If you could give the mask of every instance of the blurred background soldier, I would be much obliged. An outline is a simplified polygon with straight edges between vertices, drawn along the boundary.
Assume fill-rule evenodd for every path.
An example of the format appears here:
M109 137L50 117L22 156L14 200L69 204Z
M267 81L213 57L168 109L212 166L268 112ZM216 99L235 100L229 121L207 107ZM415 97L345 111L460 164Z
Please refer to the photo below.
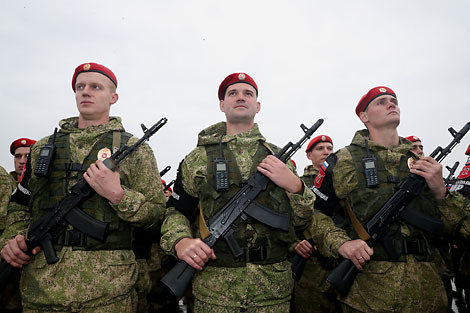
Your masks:
M11 313L17 313L22 312L21 298L20 294L19 285L20 275L19 271L15 271L15 273L11 275L6 286L0 286L0 312ZM16 183L13 178L4 168L0 166L0 245L2 246L6 242L2 235L6 227L6 223L8 204L10 196L16 187Z
M36 141L28 138L19 138L11 143L10 148L10 152L14 157L14 171L10 172L10 174L13 178L17 184L21 176L25 166L27 159L27 157L30 152L30 146L37 142Z
M334 269L334 258L327 258L318 253L317 248L312 246L307 240L304 240L295 247L297 253L304 257L311 254L315 250L313 254L307 262L300 278L296 282L294 292L294 299L295 313L332 312L339 312L341 308L336 298L336 293L331 287L326 278L330 271ZM303 176L301 178L309 188L313 190L316 195L315 206L321 201L323 196L315 186L315 179L327 157L333 152L333 141L329 136L321 135L312 139L309 143L306 149L306 156L313 163L305 167ZM317 220L322 218L318 211L314 211L312 226L317 224ZM312 238L307 232L305 237Z
M412 142L413 146L412 151L421 156L425 156L424 155L423 145L420 139L416 136L409 136L405 138Z

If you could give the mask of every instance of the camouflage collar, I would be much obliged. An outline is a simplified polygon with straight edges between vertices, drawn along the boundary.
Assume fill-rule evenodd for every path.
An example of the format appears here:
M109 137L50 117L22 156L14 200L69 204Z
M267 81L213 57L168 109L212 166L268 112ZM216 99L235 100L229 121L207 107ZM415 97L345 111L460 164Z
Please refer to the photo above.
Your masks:
M88 133L104 133L110 131L124 131L124 128L121 122L121 117L110 117L109 122L105 124L101 125L94 126L90 126L83 129L78 128L78 117L70 117L72 118L67 118L60 121L59 124L62 132L71 133L87 132Z
M266 141L266 139L262 136L257 125L256 122L251 130L235 135L226 135L226 122L219 122L219 123L212 125L205 129L200 132L198 136L198 146L202 146L206 145L217 144L220 142L220 137L223 136L222 140L223 144L233 140L252 141Z
M305 167L304 170L303 176L308 176L313 175L311 176L317 175L319 171L317 170L319 169L314 168L313 165L309 165Z
M368 139L368 143L370 151L375 151L388 150L405 154L412 149L412 144L407 140L405 138L399 137L399 145L397 146L385 147L369 139L369 132L366 128L362 130L358 130L355 134L351 143L351 144L356 146L365 147L365 139Z

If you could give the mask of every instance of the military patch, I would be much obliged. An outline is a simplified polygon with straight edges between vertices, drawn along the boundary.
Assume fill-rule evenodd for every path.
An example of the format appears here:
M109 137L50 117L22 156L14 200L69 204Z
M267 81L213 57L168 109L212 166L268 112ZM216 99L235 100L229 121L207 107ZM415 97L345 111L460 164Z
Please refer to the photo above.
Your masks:
M314 186L317 188L320 188L322 184L323 180L323 179L325 176L326 169L328 168L328 163L326 160L322 165L319 171L319 172L315 178L314 182Z
M410 169L411 169L413 164L417 163L416 162L416 160L414 158L410 157L409 159L408 157L407 164Z
M110 149L105 147L105 148L100 149L97 154L97 159L103 161L111 156L111 151Z
M469 177L470 177L470 165L466 165L462 170L457 178L458 179L465 179Z

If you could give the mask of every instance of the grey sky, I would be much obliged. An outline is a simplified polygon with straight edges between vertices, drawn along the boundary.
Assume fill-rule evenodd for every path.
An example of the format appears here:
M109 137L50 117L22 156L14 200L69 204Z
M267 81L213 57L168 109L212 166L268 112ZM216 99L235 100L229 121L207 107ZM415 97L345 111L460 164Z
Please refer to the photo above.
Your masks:
M119 100L111 110L112 115L120 115L127 130L141 137L140 122L149 126L165 116L170 120L149 142L154 151L160 170L170 164L173 170L164 177L167 181L174 177L179 161L196 146L198 131L225 118L218 108L217 88L227 74L241 71L249 73L258 84L261 111L256 120L267 140L280 146L301 138L300 122L310 126L319 118L326 119L317 134L327 134L333 138L336 149L349 144L355 131L363 127L354 112L357 102L370 88L380 85L390 86L397 93L402 115L399 131L400 136L416 135L422 138L427 155L438 145L445 146L452 139L446 128L452 126L458 131L469 119L467 114L469 103L466 93L470 86L470 35L470 1L396 1L280 1L276 0L250 1L89 1L2 0L0 4L1 29L0 71L0 103L2 115L0 146L0 164L9 171L13 169L13 161L9 151L10 142L20 137L41 138L52 133L60 119L77 115L71 79L75 66L85 62L99 62L111 68L117 75ZM464 152L470 142L470 133L445 161L443 165L452 165L457 160L464 164ZM294 157L300 175L308 162L302 149Z

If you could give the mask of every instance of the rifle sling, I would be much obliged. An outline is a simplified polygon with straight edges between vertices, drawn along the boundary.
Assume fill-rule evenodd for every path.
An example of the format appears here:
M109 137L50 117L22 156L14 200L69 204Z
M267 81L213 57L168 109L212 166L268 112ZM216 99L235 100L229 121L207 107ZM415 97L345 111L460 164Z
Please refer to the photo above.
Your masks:
M344 205L346 208L349 217L352 223L354 229L358 235L361 240L367 241L370 237L370 236L365 229L361 224L354 213L348 200L344 199L345 200L342 200Z
M210 232L203 216L202 205L200 201L199 204L199 213L200 211L199 218L199 223L200 235L203 240L209 237L210 236Z

